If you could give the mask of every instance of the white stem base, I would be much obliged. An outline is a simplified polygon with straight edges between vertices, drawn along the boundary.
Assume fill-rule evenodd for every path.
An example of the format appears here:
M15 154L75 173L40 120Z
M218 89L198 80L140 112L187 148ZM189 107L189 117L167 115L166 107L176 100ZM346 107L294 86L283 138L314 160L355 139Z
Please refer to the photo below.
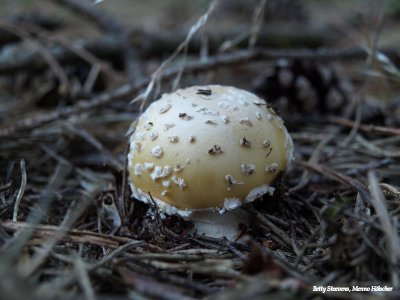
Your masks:
M249 220L248 212L240 209L233 209L221 214L215 211L196 211L190 216L189 220L194 223L194 227L193 231L197 231L197 234L211 237L218 238L226 237L229 241L235 241L240 234L239 223L241 223L248 226Z

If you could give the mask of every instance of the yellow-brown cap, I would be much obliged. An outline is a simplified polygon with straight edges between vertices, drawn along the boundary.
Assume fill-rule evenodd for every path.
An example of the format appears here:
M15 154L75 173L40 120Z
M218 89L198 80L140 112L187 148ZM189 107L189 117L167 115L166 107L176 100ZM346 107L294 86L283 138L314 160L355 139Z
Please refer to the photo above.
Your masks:
M129 171L133 196L142 201L149 202L149 192L161 207L171 213L171 209L183 215L193 210L208 209L229 210L251 201L266 193L273 193L274 189L271 184L281 172L285 170L293 156L293 143L281 119L265 101L246 91L228 86L211 85L207 86L195 86L178 90L174 93L164 94L159 100L152 103L139 119L135 131L130 140L129 165Z

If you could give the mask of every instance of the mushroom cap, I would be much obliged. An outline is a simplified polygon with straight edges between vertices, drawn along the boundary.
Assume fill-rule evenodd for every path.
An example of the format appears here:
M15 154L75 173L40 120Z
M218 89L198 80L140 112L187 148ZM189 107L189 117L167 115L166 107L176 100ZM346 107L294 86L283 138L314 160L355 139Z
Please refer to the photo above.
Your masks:
M267 193L273 194L274 189L271 185L281 172L285 170L293 156L293 143L281 119L267 103L253 94L231 86L209 85L207 86L194 86L163 95L159 100L152 103L138 120L134 134L130 137L130 151L128 155L128 168L130 176L132 193L135 198L145 202L150 202L150 194L160 207L170 213L175 212L183 215L194 210L208 209L229 210L251 201Z

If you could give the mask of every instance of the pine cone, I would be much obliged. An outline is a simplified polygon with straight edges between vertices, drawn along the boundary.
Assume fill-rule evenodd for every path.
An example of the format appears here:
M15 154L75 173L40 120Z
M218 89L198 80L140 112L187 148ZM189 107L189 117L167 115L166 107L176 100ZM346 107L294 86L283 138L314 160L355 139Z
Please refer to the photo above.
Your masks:
M396 98L391 101L385 109L383 114L384 114L385 125L391 127L400 127L400 98Z
M323 116L330 115L342 116L355 95L351 82L337 73L334 66L308 61L280 59L273 66L269 68L260 76L253 83L255 93L270 102L288 122L288 127L295 127L304 121L304 116L315 121L324 121ZM386 108L380 103L366 101L362 107L362 122L385 126L394 126L400 123L400 119L392 113L400 110L399 101L394 101ZM354 114L348 117L355 118Z
M283 115L294 114L292 113L312 115L337 114L341 113L343 109L348 103L348 98L352 89L351 82L340 79L332 66L324 65L306 61L280 59L272 67L268 69L254 81L254 91L261 97L266 99L277 107Z

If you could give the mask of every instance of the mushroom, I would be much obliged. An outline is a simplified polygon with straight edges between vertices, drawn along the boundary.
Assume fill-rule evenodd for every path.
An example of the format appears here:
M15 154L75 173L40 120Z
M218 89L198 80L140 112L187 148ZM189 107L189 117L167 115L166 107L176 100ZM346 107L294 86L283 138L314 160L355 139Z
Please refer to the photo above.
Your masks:
M135 131L130 139L130 150L128 156L128 165L132 194L134 198L147 203L153 198L159 208L170 214L177 214L193 222L198 233L214 237L226 237L231 240L238 238L238 223L248 224L247 212L238 208L243 204L251 202L265 194L273 194L274 190L273 183L287 167L293 157L293 143L281 119L267 103L253 94L243 90L228 86L211 85L207 86L194 86L163 95L159 100L152 103L138 120Z

